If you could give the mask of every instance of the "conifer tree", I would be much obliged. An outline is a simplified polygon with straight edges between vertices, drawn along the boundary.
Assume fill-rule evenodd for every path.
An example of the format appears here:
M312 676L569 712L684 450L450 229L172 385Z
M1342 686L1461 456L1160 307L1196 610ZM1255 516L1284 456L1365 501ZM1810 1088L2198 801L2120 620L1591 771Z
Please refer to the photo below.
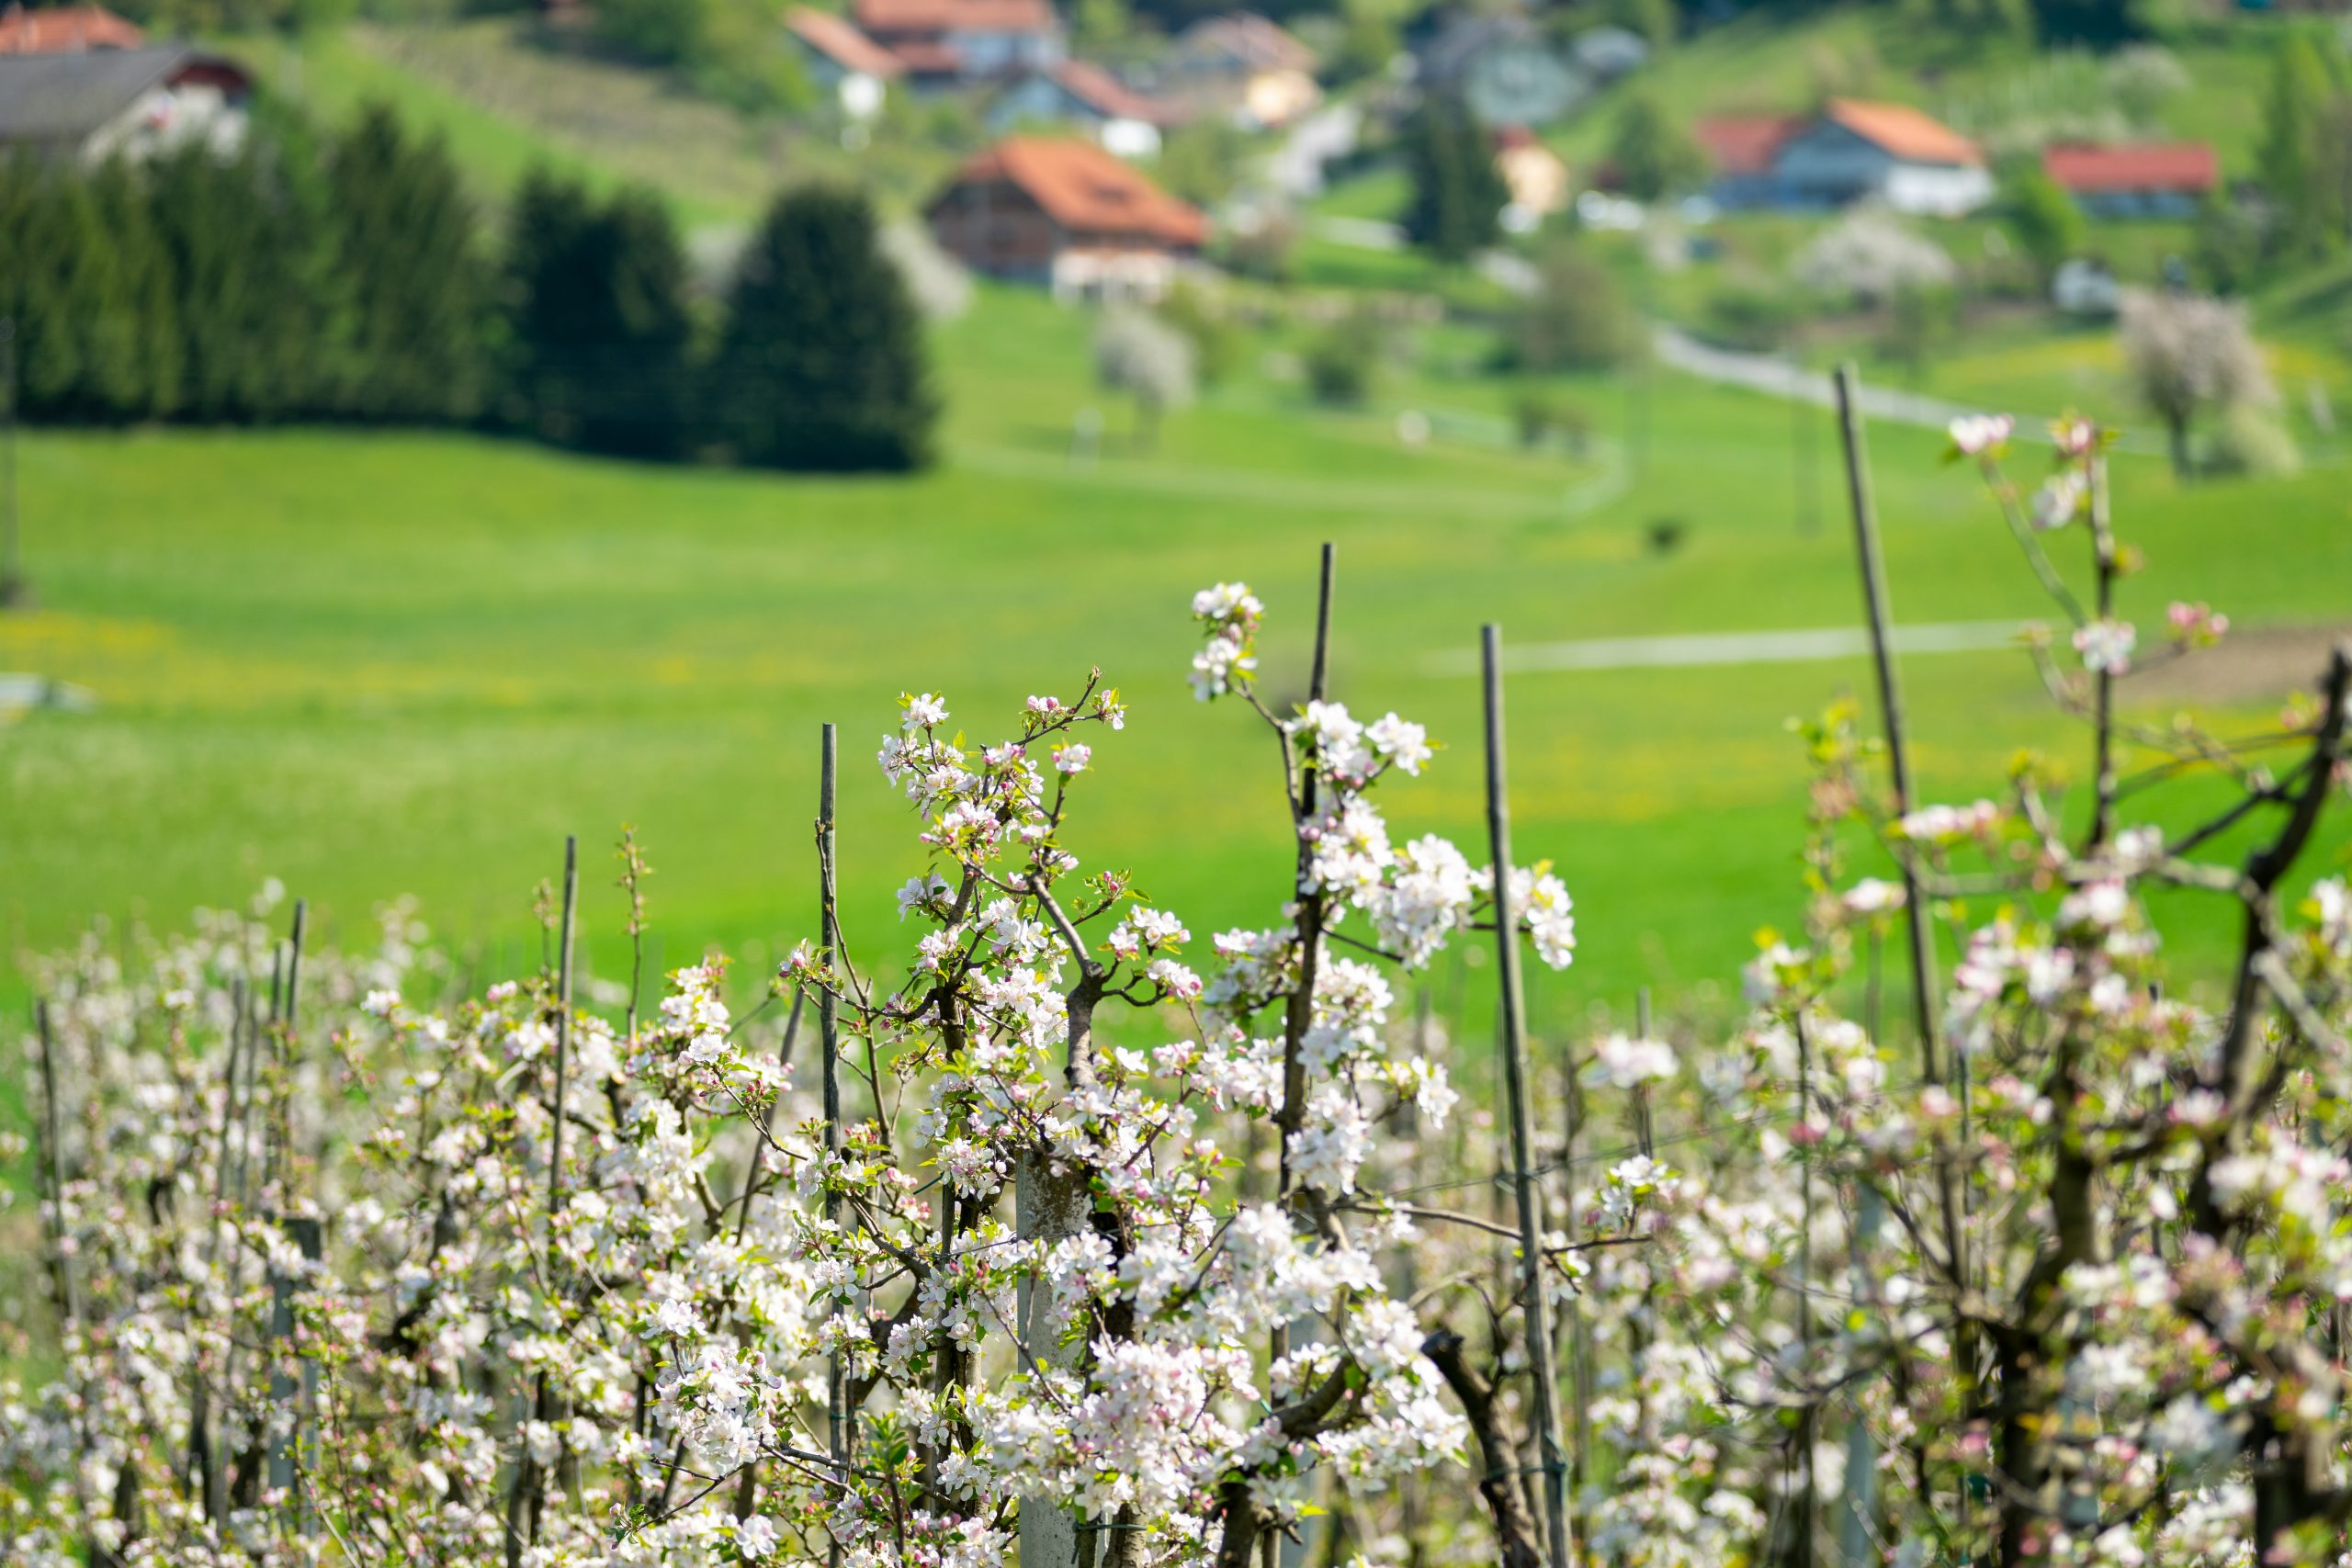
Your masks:
M1697 184L1706 173L1704 160L1689 134L1659 98L1646 91L1636 92L1626 103L1612 131L1609 152L1623 190L1642 201L1657 201Z
M730 297L709 380L716 427L744 462L786 468L840 471L914 469L929 462L937 405L930 386L920 317L899 272L878 248L872 208L861 194L810 186L780 197L745 253Z
M1412 243L1441 260L1458 263L1494 242L1509 192L1495 164L1486 134L1458 101L1433 95L1414 115L1404 131L1404 150L1411 193L1402 227Z
M347 411L368 419L435 422L469 419L481 409L486 287L474 240L474 215L442 141L409 138L388 106L370 106L329 149L327 163L333 194L335 265L350 298L351 381L343 397Z
M546 439L618 456L670 458L683 454L689 442L691 318L686 300L686 265L674 226L657 198L645 192L625 191L599 209L580 185L541 172L527 178L515 204L508 252L514 418Z
M198 420L248 423L322 412L321 399L347 364L339 308L322 241L325 225L319 186L305 169L301 151L278 138L255 136L239 157L225 162L209 150L191 146L153 164L149 173L156 225L171 259L185 365L186 411Z
M132 361L127 397L114 412L122 419L164 419L176 412L181 403L184 352L172 265L153 218L148 186L141 173L119 161L110 161L92 175L91 193L101 229L113 251L119 276L116 291L119 313L112 328Z

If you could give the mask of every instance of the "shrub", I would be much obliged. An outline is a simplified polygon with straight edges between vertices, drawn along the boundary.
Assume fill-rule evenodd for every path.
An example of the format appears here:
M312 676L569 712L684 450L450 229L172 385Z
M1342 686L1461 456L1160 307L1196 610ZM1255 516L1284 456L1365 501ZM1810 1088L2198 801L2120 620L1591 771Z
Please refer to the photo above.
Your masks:
M1542 385L1529 383L1513 389L1510 405L1512 421L1521 447L1533 450L1558 435L1572 454L1582 455L1589 446L1592 426L1591 417L1583 405L1566 400Z
M1157 310L1160 320L1185 337L1191 344L1193 362L1201 383L1212 387L1221 384L1238 366L1245 347L1242 333L1226 313L1222 301L1197 284L1182 280L1170 293Z
M1368 400L1376 377L1382 349L1376 328L1358 317L1340 321L1317 333L1307 344L1301 359L1311 393L1317 401L1336 406L1360 406Z
M2225 410L2214 436L2209 463L2213 471L2258 478L2289 478L2301 470L2301 455L2290 432L2274 411L2240 402Z
M1634 355L1640 346L1641 321L1611 272L1574 240L1560 240L1548 244L1540 257L1535 292L1514 307L1502 341L1499 357L1508 367L1540 373L1613 368Z
M1807 313L1793 287L1756 279L1734 279L1713 290L1705 299L1702 328L1707 337L1727 347L1754 353L1770 352L1783 346Z
M1609 159L1625 193L1640 200L1654 201L1690 189L1704 180L1706 162L1689 132L1656 96L1641 88L1629 98L1619 114L1609 146Z

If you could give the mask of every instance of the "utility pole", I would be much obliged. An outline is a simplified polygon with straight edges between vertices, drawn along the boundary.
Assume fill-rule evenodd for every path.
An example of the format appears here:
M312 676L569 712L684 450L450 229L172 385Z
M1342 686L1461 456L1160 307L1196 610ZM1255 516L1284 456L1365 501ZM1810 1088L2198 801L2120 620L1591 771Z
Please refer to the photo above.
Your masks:
M28 604L30 591L21 570L17 450L17 364L15 319L0 315L0 611Z

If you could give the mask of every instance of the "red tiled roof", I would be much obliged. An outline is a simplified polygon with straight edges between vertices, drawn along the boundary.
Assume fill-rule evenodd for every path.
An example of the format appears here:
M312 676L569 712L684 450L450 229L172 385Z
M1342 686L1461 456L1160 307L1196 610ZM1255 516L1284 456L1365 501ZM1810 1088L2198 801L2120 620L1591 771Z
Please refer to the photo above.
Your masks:
M2042 158L2049 175L2067 190L2080 194L2148 190L2205 192L2219 184L2219 163L2212 146L2200 142L2125 144L2119 146L2059 145L2047 148Z
M1050 138L1012 137L965 162L955 176L956 185L1005 181L1022 190L1054 220L1069 230L1144 236L1172 247L1196 248L1207 240L1208 221L1199 210L1162 191L1144 175L1092 143Z
M1719 174L1737 175L1767 174L1782 143L1804 122L1797 118L1780 116L1724 116L1701 118L1694 128L1694 137Z
M1050 0L855 0L854 20L868 35L961 32L1041 33L1052 31L1057 22Z
M1152 124L1170 123L1174 117L1169 106L1133 91L1106 70L1096 64L1073 60L1064 62L1052 72L1055 80L1076 98L1108 118L1138 120Z
M900 58L879 46L842 17L806 7L797 7L786 14L786 27L805 43L845 70L888 80L902 74L906 67Z
M144 41L144 33L136 25L96 6L78 6L28 11L18 3L0 10L0 54L74 53L104 49L138 49Z
M1832 98L1825 107L1826 118L1900 159L1920 163L1981 165L1984 158L1978 145L1918 109L1905 105Z

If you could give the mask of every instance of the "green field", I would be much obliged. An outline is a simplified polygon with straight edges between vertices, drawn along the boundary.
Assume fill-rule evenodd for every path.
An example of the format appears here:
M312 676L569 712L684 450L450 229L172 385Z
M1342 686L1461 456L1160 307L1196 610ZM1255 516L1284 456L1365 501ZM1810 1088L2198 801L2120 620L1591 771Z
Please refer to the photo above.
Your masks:
M918 863L909 823L865 761L902 689L943 689L975 739L991 737L1028 692L1074 690L1096 663L1132 700L1135 722L1102 746L1075 841L1208 930L1268 915L1288 864L1272 750L1239 709L1194 705L1184 688L1190 592L1217 578L1247 578L1271 604L1270 690L1298 692L1317 543L1340 546L1336 690L1352 704L1419 716L1453 747L1427 784L1393 792L1399 828L1478 833L1475 682L1435 665L1496 618L1514 642L1850 625L1858 604L1826 417L1667 377L1639 400L1617 385L1573 385L1601 433L1583 463L1511 446L1496 383L1442 369L1476 356L1438 333L1393 369L1374 409L1331 413L1257 366L1169 422L1157 451L1069 463L1069 421L1086 404L1086 317L991 290L941 342L952 415L944 468L919 480L824 481L592 462L487 439L328 432L34 434L23 448L28 558L42 607L0 622L0 668L62 676L99 694L96 714L36 713L0 732L0 921L11 952L61 943L95 913L169 922L278 874L350 937L378 902L413 891L446 938L519 955L530 890L575 831L590 849L586 933L594 964L616 973L623 952L601 848L633 822L659 868L653 905L668 963L718 942L761 963L811 926L809 837L819 722L843 727L843 863L854 938L871 955L895 941L888 892ZM1521 855L1555 858L1578 895L1585 947L1577 970L1538 994L1548 1013L1657 985L1726 980L1759 923L1793 922L1804 779L1782 720L1861 682L1856 664L1521 674L1510 686ZM2125 598L2145 623L2174 595L2211 598L2250 626L2343 618L2352 526L2340 471L2265 485L2177 490L2159 464L2121 464L2119 513L2154 563ZM2005 532L1931 433L1888 427L1873 434L1898 614L1922 623L2039 614ZM1922 773L1938 796L1993 786L2014 745L2071 746L2021 656L1991 652L1909 661ZM1396 413L1425 410L1439 435L1420 450L1398 443ZM1647 547L1648 526L1671 517L1687 532L1671 555ZM1628 450L1626 420L1645 405L1646 458Z

